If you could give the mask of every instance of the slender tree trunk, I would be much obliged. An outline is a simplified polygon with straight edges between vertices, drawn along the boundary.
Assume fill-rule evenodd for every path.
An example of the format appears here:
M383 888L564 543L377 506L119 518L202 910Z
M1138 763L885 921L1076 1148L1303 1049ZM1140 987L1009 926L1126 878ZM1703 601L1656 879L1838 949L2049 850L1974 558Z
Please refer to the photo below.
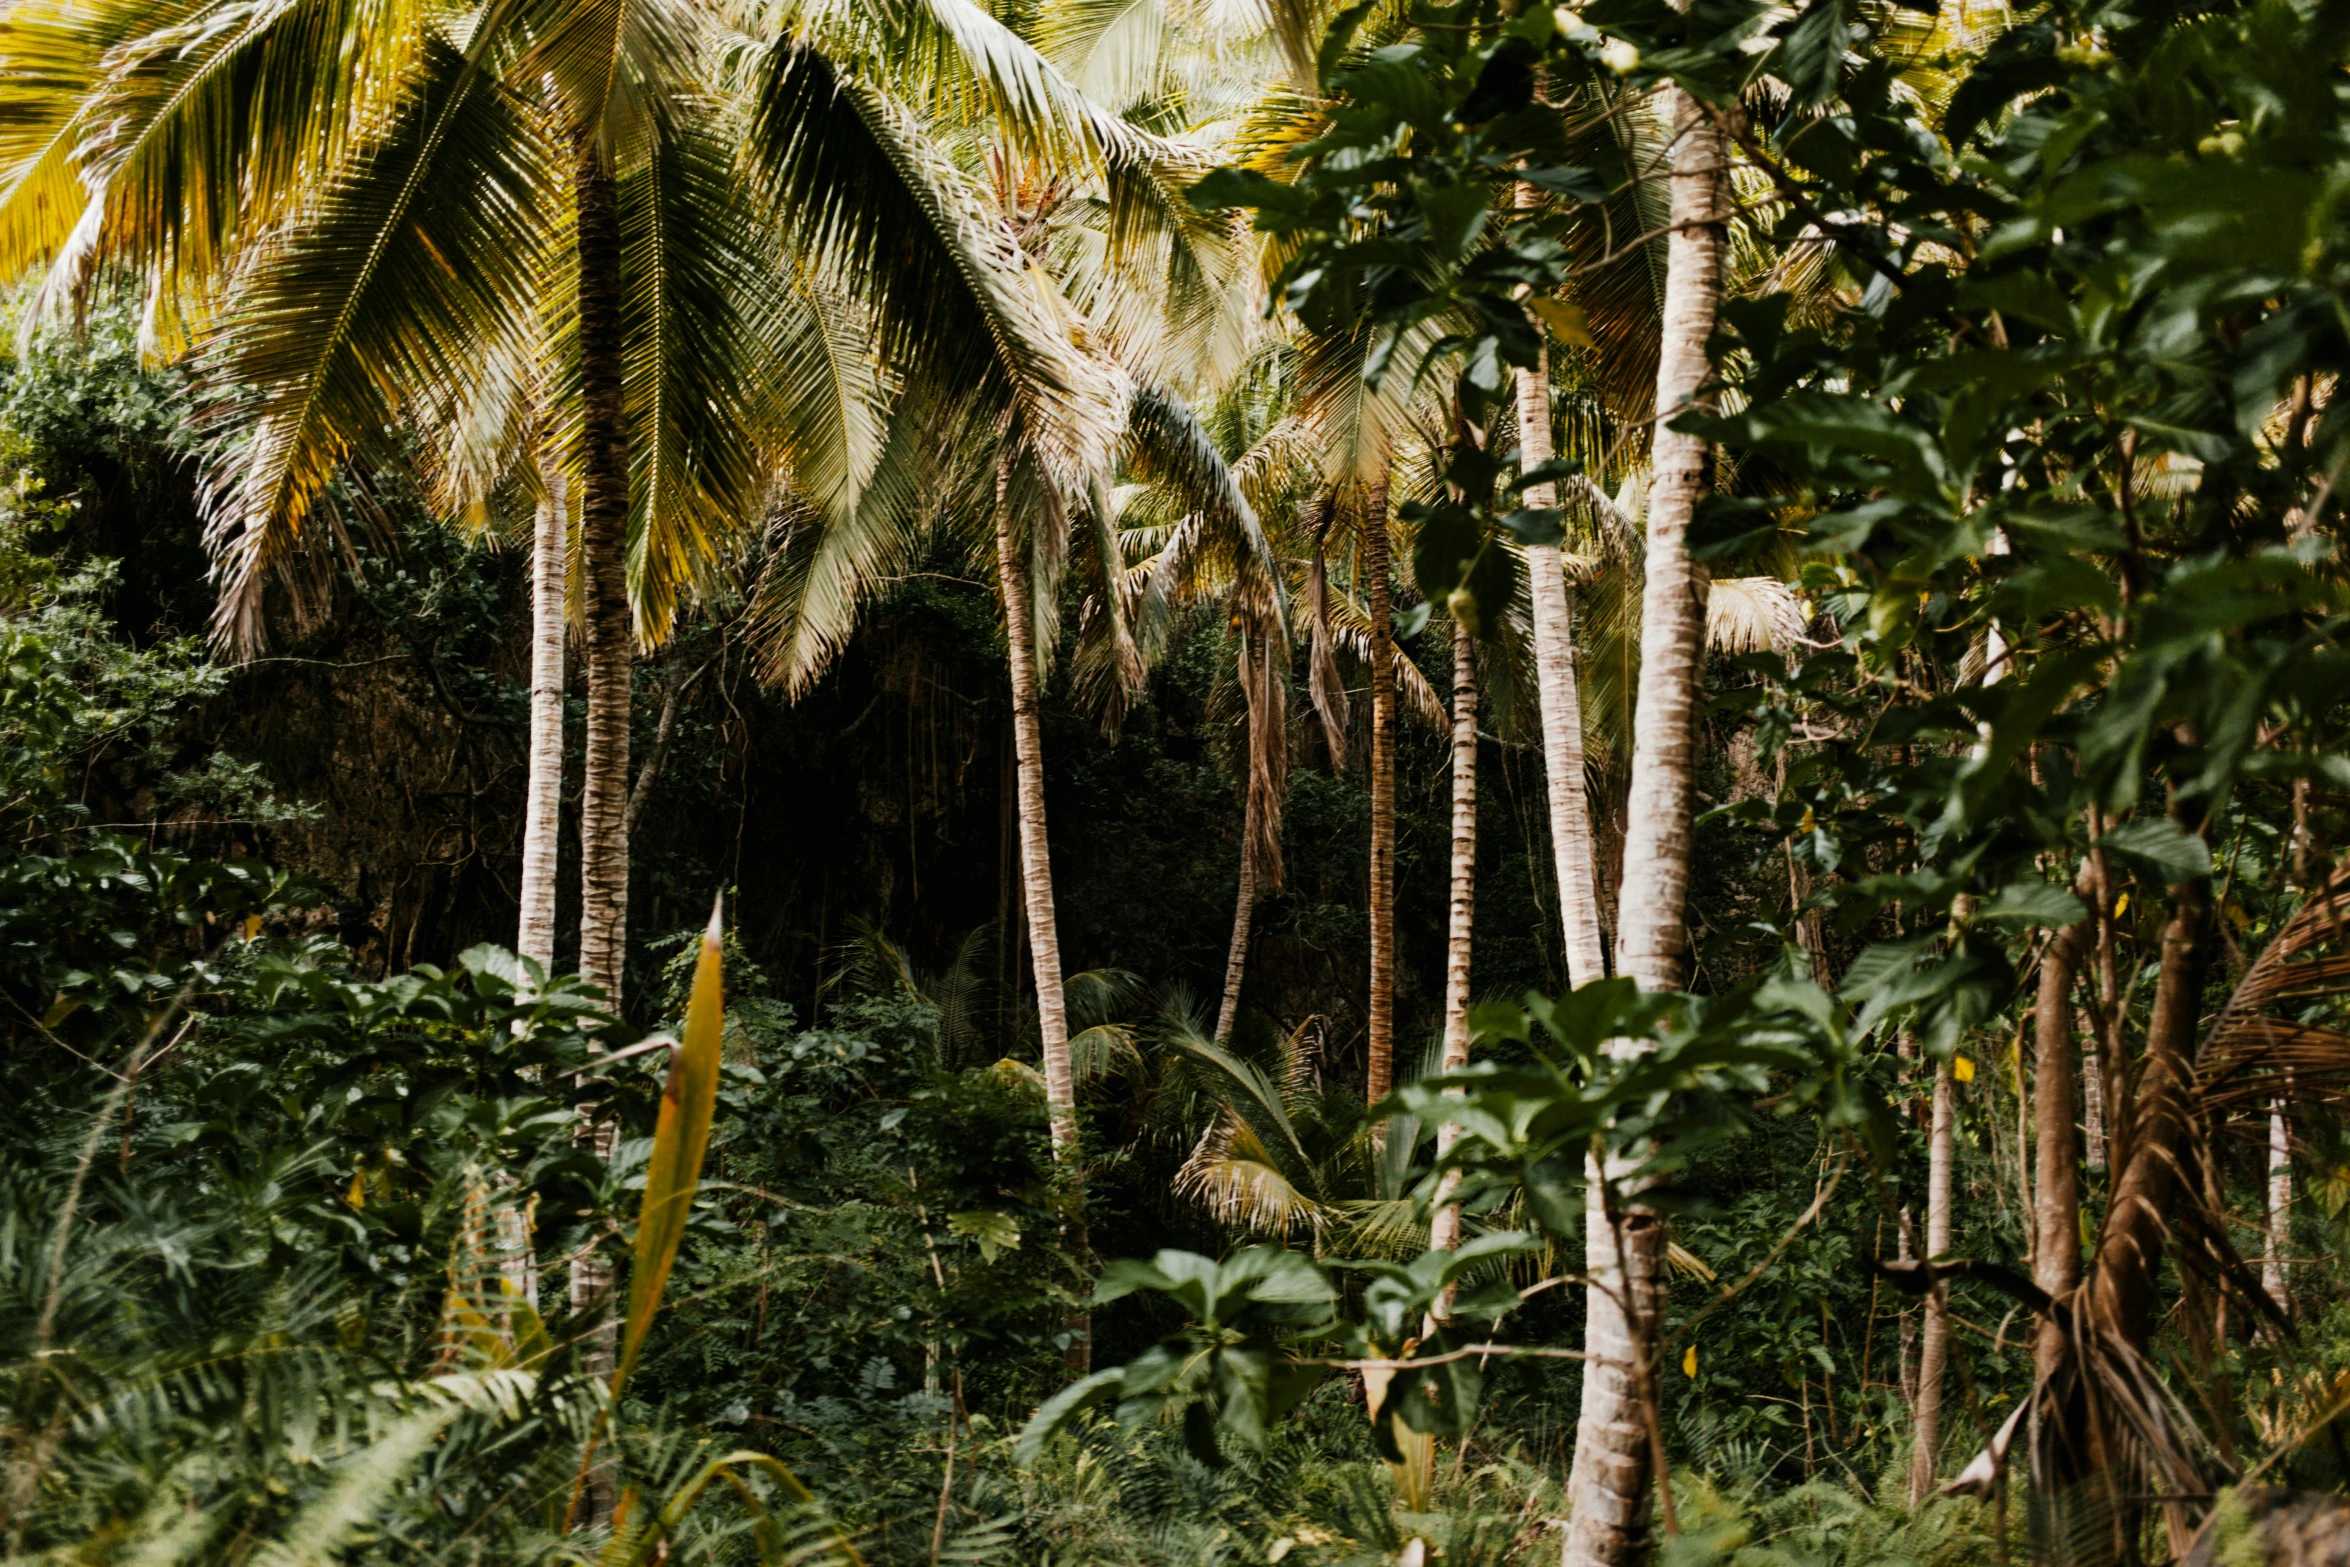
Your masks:
M1273 654L1280 641L1257 625L1244 626L1238 671L1247 713L1245 804L1238 894L1225 983L1215 1038L1226 1039L1235 1025L1245 973L1254 906L1260 894L1279 894L1284 884L1280 825L1288 762L1287 682Z
M999 575L1006 615L1014 725L1021 890L1037 1000L1051 1141L1056 1160L1075 1160L1078 1128L1047 832L1033 602L1026 562L1014 531L1008 493L1013 465L1009 456L999 463L996 526Z
M2034 1282L2054 1299L2068 1295L2080 1283L2079 1174L2075 1120L2077 1046L2071 997L2076 975L2092 938L2093 922L2084 919L2055 933L2042 959L2034 1017L2035 1061L2035 1146ZM2043 1319L2038 1329L2036 1364L2039 1377L2047 1378L2062 1361L2064 1338L2058 1324Z
M1385 1097L1393 1085L1394 1052L1393 1029L1395 965L1394 894L1395 834L1395 687L1391 568L1385 481L1370 486L1364 499L1362 559L1371 625L1371 835L1369 861L1368 1099L1373 1103Z
M628 789L634 634L626 577L629 500L629 443L623 398L622 247L614 182L589 137L577 142L574 178L581 385L581 466L580 545L587 671L587 716L581 816L582 874L580 974L603 991L615 1017L623 1004L628 873L625 815ZM616 1325L612 1310L615 1269L608 1255L590 1250L573 1260L569 1282L573 1321L584 1325L583 1365L596 1378L609 1378L616 1362ZM612 1489L608 1470L598 1470L588 1492L590 1518L609 1516ZM612 1153L615 1128L582 1119L581 1138L602 1158Z
M2156 988L2132 1113L2125 1164L2120 1166L2086 1290L2091 1323L2143 1353L2154 1326L2160 1266L2190 1135L2188 1096L2192 1081L2194 1047L2200 1020L2209 882L2199 880L2170 888L2170 911L2162 932Z
M584 588L588 700L581 823L582 852L581 975L604 990L613 1013L622 1005L629 868L625 824L628 792L634 633L626 576L629 512L629 439L623 398L622 247L614 181L589 140L582 137L577 154L575 191L582 413L580 552Z
M1605 976L1591 817L1585 776L1581 712L1573 645L1572 606L1564 575L1562 550L1553 546L1529 546L1525 551L1532 605L1538 700L1542 726L1549 821L1560 900L1565 956L1571 987ZM1517 401L1523 467L1530 468L1555 456L1550 427L1550 405L1546 354L1542 366L1517 373ZM1524 504L1532 509L1557 506L1555 484L1528 486Z
M1254 788L1246 790L1236 905L1223 989L1214 1038L1221 1042L1229 1037L1235 1024L1245 970L1256 898L1255 850L1258 804Z
M1475 900L1478 791L1478 699L1475 637L1457 618L1453 623L1454 681L1450 895L1442 1066L1447 1073L1465 1066L1469 1059L1469 1012ZM1431 1223L1430 1247L1449 1250L1457 1247L1460 1231L1459 1209L1441 1197ZM1437 1140L1439 1155L1449 1152L1458 1134L1458 1126L1448 1122L1440 1127ZM1438 1317L1449 1316L1450 1290L1439 1303ZM1448 1195L1455 1181L1447 1175L1443 1192Z
M1725 215L1719 198L1727 145L1703 107L1676 88L1667 90L1674 128L1669 237L1648 525L1642 639L1624 865L1617 915L1616 971L1655 991L1678 985L1686 942L1685 908L1694 770L1694 722L1703 657L1703 571L1688 555L1686 531L1710 478L1711 453L1705 442L1666 428L1696 397L1709 372L1706 349L1721 298ZM1664 1231L1656 1217L1633 1206L1616 1229L1587 1217L1588 1298L1585 1371L1562 1560L1566 1567L1621 1567L1645 1549L1651 1475L1648 1400L1653 1398L1643 1346L1660 1302Z
M2290 1312L2290 1296L2285 1255L2289 1242L2289 1212L2292 1193L2290 1131L2284 1099L2278 1099L2270 1105L2266 1196L2263 1231L2262 1287L2281 1311Z
M1943 1376L1947 1361L1949 1318L1946 1286L1937 1284L1927 1296L1921 1338L1918 1388L1913 1413L1914 1445L1909 1488L1911 1506L1920 1506L1933 1489L1938 1468ZM1938 1065L1934 1081L1929 1151L1929 1175L1924 1250L1929 1261L1946 1255L1950 1241L1955 1108L1953 1079L1949 1065Z
M530 717L517 950L551 972L554 960L564 747L565 643L568 535L566 477L560 465L549 460L541 466L543 490L536 509L533 539Z
M627 797L624 815L623 840L630 843L657 785L670 750L684 693L700 671L688 672L680 659L681 647L675 641L671 644L652 746Z

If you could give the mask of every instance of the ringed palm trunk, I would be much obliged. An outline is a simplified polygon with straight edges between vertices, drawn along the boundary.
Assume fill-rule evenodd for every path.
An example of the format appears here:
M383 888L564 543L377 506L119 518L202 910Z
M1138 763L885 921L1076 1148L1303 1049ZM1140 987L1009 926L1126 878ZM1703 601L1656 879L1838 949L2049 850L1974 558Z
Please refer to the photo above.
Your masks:
M1008 457L999 463L996 526L999 574L1005 606L1014 727L1016 812L1025 921L1038 1004L1043 1065L1052 1148L1057 1161L1074 1160L1078 1130L1047 832L1033 604L1026 563L1015 536L1009 502L1012 463Z
M518 952L551 971L554 959L564 745L564 661L567 531L565 476L558 465L549 461L542 468L543 492L537 504L533 533L531 673L525 813L522 850Z
M1593 837L1585 778L1582 723L1573 645L1572 607L1564 576L1563 551L1543 544L1526 548L1549 817L1569 983L1576 988L1606 974L1600 926ZM1517 372L1516 396L1522 469L1530 469L1554 457L1547 351L1534 368ZM1528 487L1524 505L1547 510L1559 504L1555 483ZM1538 198L1532 185L1518 186L1518 205L1531 208Z
M1687 529L1710 478L1711 449L1666 425L1694 401L1709 372L1706 349L1720 303L1725 235L1720 193L1727 146L1702 106L1675 87L1666 98L1676 132L1671 156L1669 237L1647 535L1642 638L1624 862L1617 922L1616 970L1650 991L1677 986L1686 942L1684 909L1690 841L1696 710L1703 651L1703 573L1687 552ZM1587 1234L1588 1301L1583 1390L1569 1494L1571 1516L1562 1551L1564 1567L1620 1567L1645 1549L1650 1498L1654 1405L1653 1329L1660 1300L1665 1234L1657 1217L1632 1204L1612 1223L1599 1211L1600 1183L1595 1180Z
M1214 1037L1220 1042L1228 1039L1236 1021L1241 988L1244 978L1256 897L1256 857L1254 844L1258 829L1258 806L1254 789L1246 791L1235 914L1228 954L1227 966Z
M629 488L628 434L623 399L623 326L621 310L621 237L613 178L590 143L581 142L575 176L582 412L581 554L585 601L588 702L581 825L582 858L581 975L603 989L615 1013L622 1004L629 868L626 836L634 634L626 577Z
M1280 824L1287 769L1287 685L1274 656L1278 642L1257 625L1243 628L1238 672L1247 714L1243 831L1235 915L1215 1038L1227 1039L1236 1023L1253 922L1253 906L1261 894L1279 894L1285 879L1280 844Z
M1394 893L1395 845L1395 688L1390 545L1387 530L1387 487L1384 480L1369 487L1365 498L1362 557L1370 619L1372 717L1371 748L1371 835L1369 859L1369 962L1367 1098L1374 1103L1386 1096L1393 1084L1393 1024L1395 964Z
M1909 1489L1911 1506L1920 1506L1933 1489L1938 1467L1942 1384L1947 1363L1949 1320L1946 1286L1938 1284L1927 1295L1921 1336L1917 1393L1913 1412L1914 1438ZM1955 1115L1954 1084L1949 1064L1937 1066L1933 1091L1924 1251L1929 1262L1949 1251Z
M603 989L615 1017L623 1002L628 854L625 831L634 639L626 576L629 487L628 433L623 398L622 246L614 181L590 138L583 135L577 144L574 189L581 397L580 551L585 603L587 711L581 823L582 855L580 975ZM591 1376L608 1380L616 1364L616 1325L612 1311L614 1267L608 1255L589 1249L573 1260L569 1283L574 1320L585 1325L584 1364ZM590 1476L589 1517L609 1517L612 1490L609 1471ZM582 1120L581 1139L609 1159L615 1128Z
M1466 1066L1469 1058L1469 1011L1475 898L1478 771L1478 694L1474 636L1463 622L1453 622L1454 681L1450 898L1442 1066L1447 1073ZM1457 1247L1461 1227L1458 1206L1440 1200L1431 1225L1430 1247L1449 1250ZM1450 1151L1459 1127L1447 1122L1437 1132L1439 1157ZM1439 1301L1438 1316L1449 1316L1450 1293ZM1455 1181L1448 1175L1444 1191L1449 1192Z

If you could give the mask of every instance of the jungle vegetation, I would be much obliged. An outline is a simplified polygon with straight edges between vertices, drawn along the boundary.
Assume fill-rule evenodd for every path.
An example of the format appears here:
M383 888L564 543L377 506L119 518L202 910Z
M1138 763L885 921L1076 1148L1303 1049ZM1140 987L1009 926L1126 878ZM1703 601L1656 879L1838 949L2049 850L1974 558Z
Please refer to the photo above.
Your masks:
M0 1560L10 1564L1492 1564L2320 1563L2350 1559L2350 523L2350 11L2309 0L1592 0L0 0Z

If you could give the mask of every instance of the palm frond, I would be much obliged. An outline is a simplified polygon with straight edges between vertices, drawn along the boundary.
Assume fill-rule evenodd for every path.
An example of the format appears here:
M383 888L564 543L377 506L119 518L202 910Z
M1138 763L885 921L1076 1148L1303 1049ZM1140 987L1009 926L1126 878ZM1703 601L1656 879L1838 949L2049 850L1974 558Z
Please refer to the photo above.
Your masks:
M239 280L237 310L218 325L203 353L208 379L226 390L208 410L212 447L206 474L207 533L221 590L213 626L216 642L246 653L262 644L260 597L266 574L292 543L319 492L346 455L378 439L403 406L471 384L485 359L528 354L556 183L546 145L514 103L458 51L436 44L428 50L422 88L379 143L261 249ZM427 406L420 423L446 425L449 409Z
M769 45L758 64L746 155L764 183L771 211L872 307L880 352L911 374L931 378L955 400L975 398L1014 417L1023 436L1050 460L1060 487L1081 490L1088 477L1104 469L1124 412L1123 391L1112 372L1077 349L1056 293L1031 267L1016 238L902 108L872 87L840 72L821 53L793 43Z

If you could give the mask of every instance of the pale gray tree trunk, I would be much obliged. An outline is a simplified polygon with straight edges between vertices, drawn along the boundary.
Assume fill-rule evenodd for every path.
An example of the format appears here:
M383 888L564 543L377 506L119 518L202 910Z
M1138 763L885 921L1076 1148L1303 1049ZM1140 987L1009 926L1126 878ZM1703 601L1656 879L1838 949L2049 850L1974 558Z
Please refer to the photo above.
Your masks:
M1275 655L1283 641L1259 625L1244 626L1238 672L1247 714L1245 804L1236 909L1215 1038L1227 1039L1236 1022L1252 927L1254 904L1261 895L1279 894L1284 884L1280 824L1287 773L1287 681Z
M1475 900L1478 785L1478 697L1475 637L1457 618L1453 623L1454 695L1453 699L1450 893L1442 1067L1449 1073L1467 1065L1469 1058L1469 1013ZM1461 1234L1458 1206L1441 1200L1457 1182L1448 1174L1431 1222L1430 1247L1454 1250ZM1440 1127L1437 1140L1439 1155L1450 1151L1459 1127L1448 1122ZM1449 1289L1436 1314L1449 1316Z
M542 492L535 512L531 569L532 605L530 708L517 951L551 971L554 959L564 749L565 649L568 536L565 475L559 463L542 462Z
M1913 1413L1914 1445L1909 1488L1911 1506L1921 1505L1933 1489L1938 1468L1942 1383L1947 1361L1949 1322L1946 1286L1937 1284L1927 1296L1920 1344L1918 1384ZM1950 1243L1955 1108L1953 1076L1949 1064L1937 1066L1933 1092L1924 1252L1928 1262L1945 1256Z
M1572 601L1565 581L1563 551L1557 546L1526 548L1550 830L1561 911L1564 951L1571 988L1605 976L1592 828L1585 776L1582 724L1573 642ZM1534 367L1515 373L1516 408L1523 472L1554 458L1547 347ZM1558 486L1547 481L1524 490L1526 508L1551 509L1559 505ZM1531 184L1517 186L1516 203L1522 209L1538 206L1541 195Z
M2289 1310L2290 1298L2285 1254L2289 1235L2289 1211L2292 1194L2290 1129L2283 1100L2276 1100L2270 1108L2262 1267L2262 1287L2282 1312Z
M1666 90L1673 133L1668 251L1647 532L1642 638L1623 872L1619 889L1615 968L1647 989L1669 989L1681 982L1698 696L1703 656L1704 574L1687 552L1687 528L1710 479L1711 448L1667 425L1693 403L1710 371L1705 352L1721 299L1726 214L1720 201L1726 142L1702 106L1676 88ZM1586 1266L1589 1277L1583 1392L1568 1496L1571 1513L1562 1552L1564 1567L1622 1567L1645 1549L1652 1477L1647 1401L1654 1396L1644 1339L1662 1296L1663 1227L1656 1217L1631 1206L1613 1226L1600 1214L1597 1180L1587 1215Z

